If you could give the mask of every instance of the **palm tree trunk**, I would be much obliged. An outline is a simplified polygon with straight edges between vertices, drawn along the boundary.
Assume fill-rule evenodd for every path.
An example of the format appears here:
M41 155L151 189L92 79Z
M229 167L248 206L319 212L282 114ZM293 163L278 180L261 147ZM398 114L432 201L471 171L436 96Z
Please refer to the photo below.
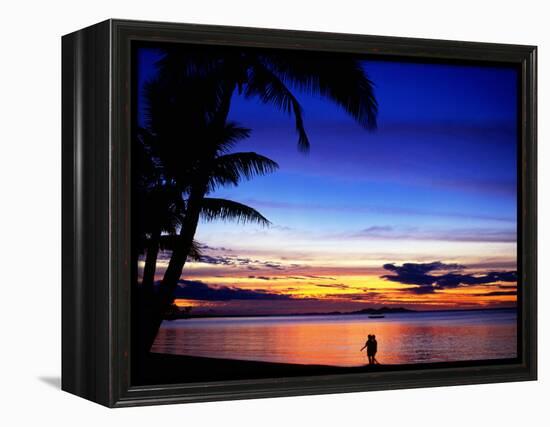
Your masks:
M204 179L196 183L190 191L183 223L173 249L170 261L160 285L156 300L156 305L150 331L147 337L148 349L151 347L162 323L164 313L172 303L174 299L174 293L191 249L193 240L197 229L203 200L207 192L210 173L208 170L203 173ZM228 116L233 93L236 87L236 81L229 81L225 83L224 93L217 112L210 125L218 127L224 127ZM216 154L214 142L210 158L202 159L205 164L210 164Z
M156 308L158 305L157 296L154 290L154 281L161 233L160 226L151 235L146 248L146 257L141 286L136 289L136 297L137 311L135 321L138 336L134 337L140 356L145 355L149 350L152 344L157 331L153 329L158 317Z
M142 281L142 289L152 292L153 288L157 260L158 256L161 233L160 227L157 227L152 234L147 246L145 263Z
M187 202L187 207L184 220L179 234L175 243L170 261L160 286L159 295L159 302L166 307L173 302L173 295L190 251L199 220L203 200L205 196L207 187L207 182L198 185L192 189Z
M146 341L147 350L151 348L163 320L163 316L166 310L173 302L174 298L174 294L191 248L198 224L203 200L205 196L207 187L207 183L198 186L191 191L187 204L186 214L179 234L174 246L171 258L169 264L154 300L155 300L150 327L145 333L147 334Z
M132 254L132 287L131 296L132 302L131 306L132 334L131 338L133 355L132 358L132 378L141 373L145 362L145 356L147 355L151 345L148 338L151 333L151 326L153 321L152 308L154 304L154 295L151 287L150 292L145 292L138 280L138 252L134 250Z

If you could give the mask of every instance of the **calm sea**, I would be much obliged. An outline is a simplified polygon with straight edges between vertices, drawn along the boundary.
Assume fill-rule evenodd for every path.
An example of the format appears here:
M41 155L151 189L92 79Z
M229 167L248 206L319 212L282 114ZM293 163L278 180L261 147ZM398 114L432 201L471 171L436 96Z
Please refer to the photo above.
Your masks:
M151 351L163 353L233 359L304 364L317 364L339 366L357 366L366 364L366 353L359 351L369 334L375 334L378 342L377 360L383 364L393 364L514 358L517 354L517 314L515 309L501 310L389 314L383 319L370 319L365 315L339 315L184 319L164 322Z

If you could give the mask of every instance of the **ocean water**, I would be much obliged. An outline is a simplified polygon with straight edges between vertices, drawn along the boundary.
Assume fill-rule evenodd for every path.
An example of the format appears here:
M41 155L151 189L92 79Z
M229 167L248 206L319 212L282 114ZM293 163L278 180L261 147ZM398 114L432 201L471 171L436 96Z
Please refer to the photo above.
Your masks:
M513 358L517 357L517 313L515 309L503 310L491 310L444 312L422 312L398 314L386 314L385 319L370 319L365 315L332 315L183 319L163 322L152 349L153 352L219 358L303 364L317 364L337 366L358 366L366 364L366 354L360 350L369 334L375 334L378 342L377 360L382 364L400 364Z

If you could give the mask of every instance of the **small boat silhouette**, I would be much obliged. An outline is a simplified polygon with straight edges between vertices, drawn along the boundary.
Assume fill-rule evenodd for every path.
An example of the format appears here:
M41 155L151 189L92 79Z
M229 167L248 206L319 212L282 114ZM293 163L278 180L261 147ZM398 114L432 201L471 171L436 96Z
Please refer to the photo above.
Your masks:
M368 315L368 318L378 319L379 318L383 318L386 316L383 314L370 314L372 315Z

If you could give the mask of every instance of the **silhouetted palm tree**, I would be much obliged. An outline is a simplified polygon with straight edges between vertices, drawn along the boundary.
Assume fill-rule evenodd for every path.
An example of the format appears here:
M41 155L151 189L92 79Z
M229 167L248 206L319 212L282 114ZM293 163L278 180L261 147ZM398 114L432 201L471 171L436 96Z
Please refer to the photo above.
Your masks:
M157 248L163 234L174 234L176 229L181 227L186 208L183 196L190 187L190 180L194 177L200 154L188 148L185 153L178 152L178 132L170 132L168 146L170 150L163 159L155 155L155 151L162 151L162 140L160 136L166 133L166 124L156 125L154 134L145 129L139 129L136 147L140 160L134 160L141 174L138 184L138 196L140 203L137 210L141 221L139 228L146 237L147 243ZM227 153L238 141L249 137L249 130L239 127L234 123L228 123L220 134L215 137L218 141L217 151L218 156L212 164L210 187L229 185L237 185L242 176L249 179L254 175L270 172L276 168L276 164L255 153ZM204 213L208 219L216 219L216 214L222 220L233 219L245 222L249 220L256 221L255 211L236 202L220 199L208 199L203 210L209 208ZM150 117L165 117L177 110L171 105L160 105L157 100L156 108L151 108ZM159 89L155 88L157 82L149 82L147 96L149 106L153 103L149 100L154 96L158 101ZM171 171L163 164L174 158L179 159ZM153 271L155 262L146 262L145 271ZM148 250L148 257L153 261L156 257L155 250ZM144 274L144 282L152 282L152 274ZM185 133L189 132L189 127L182 129Z
M335 54L267 51L231 49L220 50L201 47L195 48L170 48L159 62L159 80L185 94L184 98L198 102L189 116L183 115L184 109L175 108L172 114L179 118L168 127L174 130L174 124L182 125L186 118L207 126L195 126L195 139L189 142L197 145L188 148L199 151L200 162L194 163L195 168L182 168L179 173L191 174L185 219L169 264L162 281L162 287L168 294L173 291L181 275L198 222L202 203L209 188L208 180L219 140L215 135L225 128L232 98L235 92L247 98L257 98L262 102L294 116L296 131L298 135L298 149L308 152L310 143L304 124L301 105L291 89L321 96L334 102L342 108L361 125L368 129L376 128L377 105L373 91L373 87L360 62L348 56L342 56L335 59ZM181 145L172 149L185 149ZM246 168L239 171L246 174ZM171 120L164 115L163 120Z
M159 289L159 301L161 308L172 304L174 292L192 248L193 240L201 214L209 202L205 195L219 185L237 184L242 176L248 178L268 172L275 168L266 159L254 153L228 154L236 141L248 136L249 131L227 122L232 97L237 93L247 98L255 98L293 116L298 137L298 148L307 153L310 143L304 124L301 105L291 89L320 96L334 102L366 129L374 129L376 125L377 105L372 86L360 62L348 56L335 58L334 54L243 50L234 49L216 50L202 46L198 48L170 48L159 62L159 78L146 87L148 103L148 123L156 138L156 154L164 162L167 175L178 183L178 190L185 194L185 211L178 236L172 240L172 254ZM218 212L228 215L229 210L218 205Z
M181 192L173 180L169 181L165 178L161 160L151 157L149 147L153 147L155 138L145 129L138 129L138 137L134 149L135 155L133 164L140 173L136 185L136 214L134 218L138 223L136 229L138 229L136 246L140 254L146 254L141 285L142 290L153 292L156 267L159 250L172 250L173 242L185 213L185 207ZM199 260L201 255L199 242L193 242L190 254L191 258Z
M253 208L231 200L205 197L219 186L236 185L243 179L250 179L254 176L273 172L278 166L275 162L254 152L228 152L238 141L248 137L250 132L234 123L223 123L223 128L209 124L207 115L196 114L199 108L195 105L191 113L188 106L190 102L186 92L181 91L181 85L176 84L166 88L159 80L149 82L145 95L148 107L148 128L142 140L147 146L150 157L155 159L154 164L162 170L160 178L155 179L150 199L150 208L156 212L150 215L151 223L148 243L143 285L152 285L159 248L163 247L177 253L182 235L190 235L191 239L186 244L185 259L198 251L193 239L199 217L207 221L216 220L230 220L268 225L269 221ZM162 321L164 311L171 305L177 284L177 280L169 287L161 284L154 294L139 292L148 301L143 301L143 312L148 312L151 320L140 319L141 329L139 340L148 348L152 343ZM190 202L198 182L203 184L200 204ZM211 144L200 144L194 148L192 139L199 135L207 137ZM178 236L172 234L174 226L181 230ZM185 233L185 229L194 225L193 233ZM179 113L184 117L180 120L176 120L175 113ZM185 120L191 116L195 117L192 122ZM187 146L182 151L181 145Z

